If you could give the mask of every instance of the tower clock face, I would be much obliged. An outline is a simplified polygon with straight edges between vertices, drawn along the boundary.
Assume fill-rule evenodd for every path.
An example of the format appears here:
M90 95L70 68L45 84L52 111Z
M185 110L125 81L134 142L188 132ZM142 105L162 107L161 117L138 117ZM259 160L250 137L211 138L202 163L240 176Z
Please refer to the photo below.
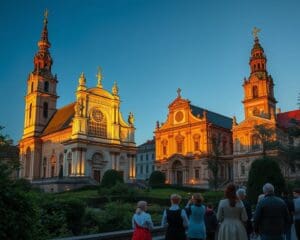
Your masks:
M175 113L175 122L177 123L181 123L184 119L184 113L181 111L179 111Z
M93 120L97 122L101 122L103 120L104 116L102 112L98 109L94 109L92 112L92 116Z

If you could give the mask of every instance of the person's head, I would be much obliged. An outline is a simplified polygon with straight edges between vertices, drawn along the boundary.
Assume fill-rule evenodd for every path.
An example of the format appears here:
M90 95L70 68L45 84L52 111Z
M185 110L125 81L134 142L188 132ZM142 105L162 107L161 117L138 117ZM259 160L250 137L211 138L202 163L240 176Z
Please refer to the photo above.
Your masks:
M203 198L201 194L200 193L196 193L194 194L192 200L193 198L193 203L195 204L199 204L198 205L202 203L204 199Z
M225 197L229 200L230 204L230 206L234 207L237 199L236 192L236 188L234 184L228 184L225 190Z
M246 197L246 190L243 188L239 188L236 192L237 197L241 200L244 200Z
M172 194L170 197L171 203L174 204L179 204L181 201L181 196L177 194Z
M136 213L139 214L143 211L147 211L147 202L145 201L139 201L137 204L137 206Z
M265 195L274 194L274 186L270 183L266 183L263 187L263 192Z
M207 209L213 209L213 204L211 203L207 203Z
M294 197L300 197L300 188L297 188L293 190L293 193Z

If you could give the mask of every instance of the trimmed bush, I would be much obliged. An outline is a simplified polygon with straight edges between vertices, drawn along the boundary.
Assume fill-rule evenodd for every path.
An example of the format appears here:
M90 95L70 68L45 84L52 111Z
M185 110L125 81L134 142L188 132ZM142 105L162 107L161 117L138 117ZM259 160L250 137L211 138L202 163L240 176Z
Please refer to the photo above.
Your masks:
M254 161L251 165L251 167L248 178L247 186L247 190L249 198L249 199L252 203L256 203L259 195L262 194L262 188L265 183L270 183L274 185L275 190L275 194L279 196L281 193L285 188L285 181L278 164L274 159L268 158L261 158L263 159L258 159Z
M122 175L118 171L111 169L109 170L107 170L104 174L101 183L101 187L112 187L118 183L123 183L124 181Z
M151 187L156 186L164 185L165 183L166 178L164 173L159 171L153 171L150 176L149 180L149 184Z

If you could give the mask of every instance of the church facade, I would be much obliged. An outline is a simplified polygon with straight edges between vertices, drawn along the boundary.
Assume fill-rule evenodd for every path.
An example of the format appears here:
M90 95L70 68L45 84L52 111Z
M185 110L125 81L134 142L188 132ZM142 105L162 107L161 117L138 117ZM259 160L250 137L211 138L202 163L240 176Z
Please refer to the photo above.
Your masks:
M56 91L58 82L57 76L51 72L53 61L49 51L50 45L47 26L48 22L47 16L45 16L41 38L38 44L39 49L34 58L34 70L29 74L25 99L25 111L23 136L19 143L20 153L20 161L22 165L20 176L33 181L37 179L63 177L77 178L84 177L91 178L95 182L100 182L104 172L109 169L115 169L122 173L125 181L135 178L135 157L136 153L134 117L131 112L128 117L128 121L124 120L120 111L120 99L118 86L114 82L111 92L104 89L102 83L102 75L99 68L97 76L97 85L89 89L86 85L86 78L84 74L80 75L74 101L58 110L57 105L58 96Z
M263 148L261 138L255 127L260 124L273 132L269 140L279 142L281 145L286 146L291 143L292 140L294 145L300 144L298 139L290 139L288 133L287 129L294 124L300 127L300 110L296 110L287 112L281 112L280 109L276 109L276 102L274 91L274 82L272 76L268 74L267 67L267 59L256 32L254 35L254 44L252 49L249 63L250 67L250 76L244 79L243 87L244 89L244 98L242 102L244 106L244 111L245 119L238 124L234 118L232 130L234 146L233 149L234 181L238 183L246 183L251 165L254 160L263 156ZM282 171L285 176L294 177L299 170L297 167L292 171L290 167L283 163L285 161L280 161ZM279 150L268 150L267 154L282 160L285 158Z
M204 187L208 187L210 177L210 173L208 169L207 164L213 152L213 139L219 139L220 158L222 162L218 177L223 181L232 178L232 132L231 134L232 119L217 113L192 105L190 101L181 97L180 90L178 88L178 96L169 106L169 111L167 119L165 123L157 123L155 134L156 162L155 160L156 169L165 173L167 183L173 184L199 186Z

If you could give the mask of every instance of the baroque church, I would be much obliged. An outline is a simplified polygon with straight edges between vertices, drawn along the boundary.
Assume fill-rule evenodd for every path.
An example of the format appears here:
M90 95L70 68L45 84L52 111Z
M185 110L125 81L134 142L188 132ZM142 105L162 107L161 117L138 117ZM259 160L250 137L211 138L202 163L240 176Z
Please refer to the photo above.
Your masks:
M218 146L221 162L219 169L219 177L221 184L232 181L238 184L243 184L247 181L251 163L256 159L262 157L263 153L262 143L260 138L255 130L255 126L262 125L275 131L271 139L277 141L286 146L291 143L295 146L300 143L300 138L289 139L288 128L295 124L300 128L300 110L295 110L287 112L280 112L280 109L276 109L276 101L274 93L274 82L272 76L267 73L267 59L258 37L258 29L255 28L253 32L254 38L254 44L251 51L250 62L250 75L248 79L245 78L243 83L244 93L244 98L242 102L244 106L245 119L238 124L235 117L230 118L208 110L192 105L190 101L181 97L179 88L177 97L169 106L169 111L166 122L161 124L157 123L156 128L154 132L155 136L156 158L155 164L157 170L164 172L168 183L201 186L207 186L211 177L211 173L208 169L209 156L213 155L213 145L214 139L220 139ZM293 170L282 161L279 161L284 175L290 177L295 178L300 171L297 167ZM281 160L285 157L277 150L270 150L266 154L274 156Z
M220 177L223 181L232 178L232 136L231 132L232 122L232 118L227 117L191 104L189 100L181 97L181 90L177 89L177 97L169 106L169 113L166 121L162 123L157 122L155 132L156 162L155 160L156 169L165 173L167 182L171 184L188 185L194 185L207 187L210 175L207 165L210 155L214 154L212 149L213 139L219 139L219 146L223 149L220 157L223 163L220 170Z
M82 73L79 78L78 85L75 95L75 101L61 108L57 108L58 95L56 90L58 82L57 76L53 74L51 69L53 61L49 51L50 45L47 26L48 22L47 13L45 13L41 38L38 42L38 51L34 57L34 69L29 75L27 81L27 89L25 99L25 112L23 136L19 143L20 153L20 160L23 165L19 175L34 182L40 179L48 179L60 177L69 178L74 180L86 177L95 183L100 182L105 170L114 169L121 172L125 181L129 181L135 177L135 157L136 153L134 117L131 112L128 117L128 121L124 120L120 111L120 99L118 86L115 82L111 92L104 89L102 83L102 76L100 68L97 75L97 85L89 89L86 85L86 76Z

